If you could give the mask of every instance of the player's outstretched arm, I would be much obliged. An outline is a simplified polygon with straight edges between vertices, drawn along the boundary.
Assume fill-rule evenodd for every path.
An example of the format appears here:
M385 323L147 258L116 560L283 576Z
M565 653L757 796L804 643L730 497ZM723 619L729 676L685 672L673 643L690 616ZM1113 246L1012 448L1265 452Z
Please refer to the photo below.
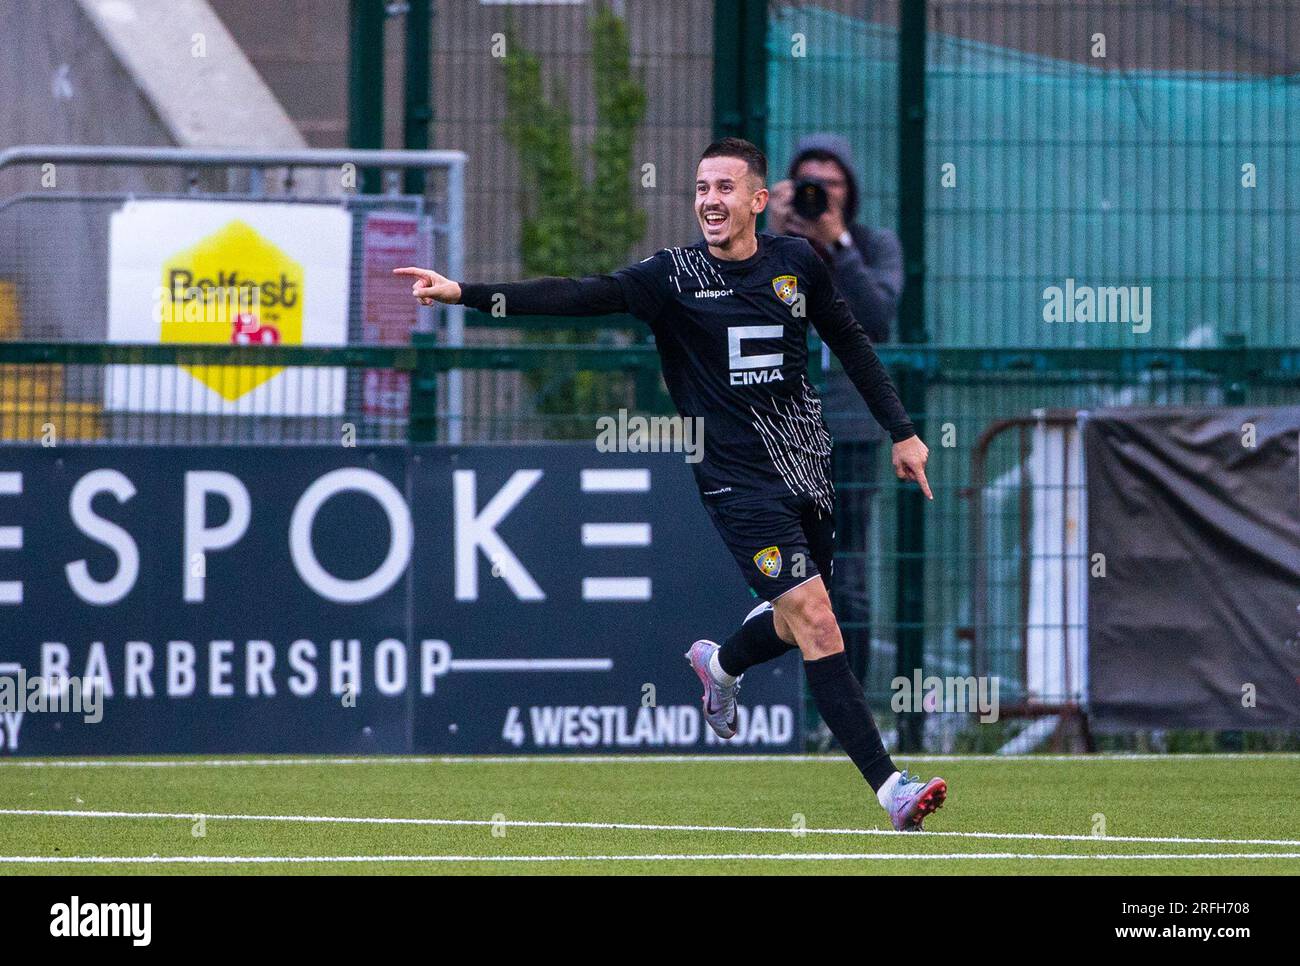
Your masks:
M610 274L580 278L546 277L516 282L488 284L458 283L430 269L409 267L394 269L394 273L413 277L412 294L424 304L458 304L499 315L552 315L593 316L629 311L620 283Z
M459 304L461 297L461 288L459 284L432 270L414 267L401 267L393 270L393 274L413 277L412 294L425 305L431 305L435 302L446 304Z

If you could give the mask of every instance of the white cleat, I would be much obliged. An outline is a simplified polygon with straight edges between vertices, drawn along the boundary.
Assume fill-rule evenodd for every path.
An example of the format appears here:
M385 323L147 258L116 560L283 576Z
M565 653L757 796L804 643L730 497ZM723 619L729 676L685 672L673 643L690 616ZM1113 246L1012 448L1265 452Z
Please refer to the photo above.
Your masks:
M737 730L736 696L741 678L729 686L720 685L714 678L710 668L710 660L719 647L715 642L698 639L684 655L704 686L704 692L702 701L705 720L720 738L728 739L734 736Z

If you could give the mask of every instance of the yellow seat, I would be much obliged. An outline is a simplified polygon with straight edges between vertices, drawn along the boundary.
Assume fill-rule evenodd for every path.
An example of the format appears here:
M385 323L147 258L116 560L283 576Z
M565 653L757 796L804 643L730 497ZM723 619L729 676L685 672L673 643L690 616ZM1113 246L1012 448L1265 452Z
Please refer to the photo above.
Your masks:
M21 365L17 364L0 364L0 402L32 402L62 399L64 385L63 366L49 364Z
M55 441L103 439L104 435L103 414L102 408L98 403L65 401L39 402L0 400L0 440L40 442L45 436L47 423L53 425Z

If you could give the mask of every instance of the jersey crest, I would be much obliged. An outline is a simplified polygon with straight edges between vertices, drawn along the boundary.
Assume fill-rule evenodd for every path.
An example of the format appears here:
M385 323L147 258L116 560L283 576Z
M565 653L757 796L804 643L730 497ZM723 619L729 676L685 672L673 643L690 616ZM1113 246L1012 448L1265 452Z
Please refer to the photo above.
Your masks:
M793 305L797 298L797 278L792 275L783 275L772 279L772 286L778 298L788 306Z
M776 578L781 573L782 561L781 554L778 547L774 546L762 550L752 558L760 572L771 578Z

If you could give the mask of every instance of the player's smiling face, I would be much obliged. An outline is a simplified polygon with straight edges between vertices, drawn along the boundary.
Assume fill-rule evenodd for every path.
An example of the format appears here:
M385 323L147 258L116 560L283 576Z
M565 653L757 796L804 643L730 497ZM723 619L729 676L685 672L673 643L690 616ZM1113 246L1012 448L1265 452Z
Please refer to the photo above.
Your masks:
M759 178L752 174L743 159L728 157L704 158L697 168L695 210L707 244L712 249L728 253L739 242L742 246L753 237L756 217L765 207L768 195Z

